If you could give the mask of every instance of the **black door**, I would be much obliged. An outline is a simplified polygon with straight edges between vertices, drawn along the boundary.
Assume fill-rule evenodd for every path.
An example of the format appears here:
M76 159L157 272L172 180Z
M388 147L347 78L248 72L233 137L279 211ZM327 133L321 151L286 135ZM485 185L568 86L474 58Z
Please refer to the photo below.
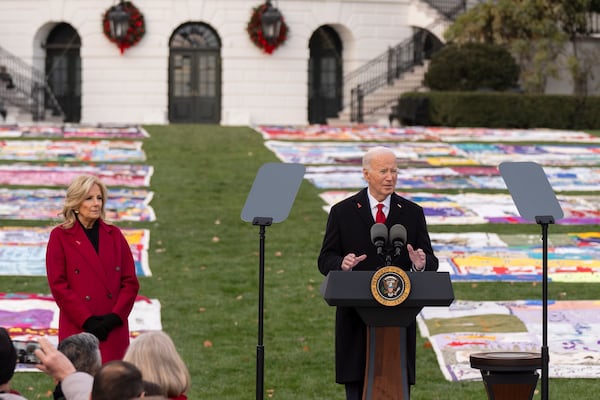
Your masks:
M309 67L309 75L308 79L309 85L308 92L309 98L308 111L309 123L314 124L325 124L327 119L337 117L338 113L342 108L342 46L341 41L337 33L331 27L325 26L321 26L312 36L309 43L310 52Z
M69 25L65 23L60 23L49 33L46 45L46 66L45 66L48 84L55 97L65 114L65 122L80 122L81 116L81 64L80 51L81 43L80 38L76 31Z
M170 43L169 76L169 121L173 123L220 123L221 78L220 41L214 32L204 24L190 23L182 26L175 31Z

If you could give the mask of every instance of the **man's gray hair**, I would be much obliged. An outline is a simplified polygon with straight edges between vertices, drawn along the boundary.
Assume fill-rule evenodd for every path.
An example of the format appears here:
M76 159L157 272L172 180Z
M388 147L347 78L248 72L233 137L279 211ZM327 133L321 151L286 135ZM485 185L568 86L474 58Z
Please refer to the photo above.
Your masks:
M364 155L362 161L362 167L365 169L369 169L373 159L381 155L388 154L394 155L395 158L395 153L390 148L382 146L377 146L368 150Z
M66 338L59 343L57 348L72 362L76 370L82 372L86 372L93 376L99 369L102 365L101 354L99 348L99 340L92 334L87 332L77 333Z

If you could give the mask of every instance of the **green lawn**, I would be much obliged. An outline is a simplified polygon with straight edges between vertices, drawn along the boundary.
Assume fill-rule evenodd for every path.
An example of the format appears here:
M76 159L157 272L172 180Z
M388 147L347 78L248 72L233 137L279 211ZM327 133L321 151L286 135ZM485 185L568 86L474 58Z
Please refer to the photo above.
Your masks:
M149 164L155 167L150 187L155 193L152 203L158 219L155 223L119 224L125 226L146 227L151 230L150 265L153 277L141 278L141 295L159 299L162 305L163 329L172 336L191 373L193 382L189 399L256 399L256 366L258 335L258 294L259 228L241 220L240 214L259 167L266 162L277 162L276 157L264 147L261 136L249 128L199 125L146 126L151 135L144 144ZM334 383L334 309L325 303L318 291L322 278L317 269L316 262L327 217L316 189L304 180L287 221L266 228L265 245L265 295L264 328L265 365L264 375L265 399L297 400L316 399L344 400L343 387ZM432 349L421 338L418 343L417 384L413 390L413 399L484 399L486 395L482 382L452 383L443 378ZM456 298L465 299L499 300L541 298L541 285L501 283L454 283ZM550 397L557 399L594 399L600 389L600 380L561 379L549 381ZM50 379L40 374L18 373L12 385L30 399L52 398ZM553 284L549 284L549 297L559 299L592 299L598 297L595 286L588 284ZM1 291L49 293L44 277L0 277ZM469 231L474 229L498 232L539 232L539 225L431 227L431 231ZM550 226L550 232L589 230L590 226L568 227ZM0 221L4 225L12 225L13 221Z

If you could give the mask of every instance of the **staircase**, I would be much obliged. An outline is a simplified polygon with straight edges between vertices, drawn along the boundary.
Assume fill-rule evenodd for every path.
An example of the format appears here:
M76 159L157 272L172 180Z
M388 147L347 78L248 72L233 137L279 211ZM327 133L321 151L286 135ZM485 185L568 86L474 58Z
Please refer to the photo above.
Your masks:
M398 102L398 99L403 93L426 90L422 83L429 61L424 61L422 65L415 65L410 70L405 72L400 79L394 80L392 84L380 87L368 95L364 97L363 104L364 110L370 110L363 117L362 123L368 124L385 125L389 124L389 116L391 107ZM337 118L328 119L328 125L337 126L347 125L352 122L351 117L352 111L350 107L346 107L339 113Z
M417 29L413 36L404 41L355 70L344 76L344 106L336 118L331 118L326 121L331 125L347 125L353 123L361 123L386 125L390 123L389 118L392 105L396 104L400 96L405 92L426 90L422 84L431 55L444 45L438 40L433 47L427 48L426 43L431 44L434 37L431 32L435 32L439 35L458 15L483 0L414 0L410 3L412 8L410 12L424 20L432 21L423 29Z
M63 122L65 115L47 83L43 72L37 70L3 48L0 48L0 110L7 112L5 120L0 116L0 123L13 123L39 121Z

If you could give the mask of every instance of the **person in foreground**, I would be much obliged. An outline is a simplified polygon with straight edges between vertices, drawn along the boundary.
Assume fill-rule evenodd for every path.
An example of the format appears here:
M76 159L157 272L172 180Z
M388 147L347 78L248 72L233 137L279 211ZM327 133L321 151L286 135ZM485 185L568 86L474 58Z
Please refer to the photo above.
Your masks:
M187 399L186 394L190 388L191 380L189 372L187 367L177 351L174 343L169 335L162 331L149 331L141 334L132 342L127 350L123 359L135 365L141 370L144 381L156 384L160 387L161 394L170 399L177 400L183 400Z
M98 338L87 332L82 332L70 336L62 341L58 345L58 350L64 354L70 360L77 371L84 372L94 376L102 365ZM54 400L67 400L62 392L61 383L58 382L53 393Z
M74 365L63 353L59 351L45 338L39 338L40 347L34 351L40 362L36 367L51 377L62 386L66 400L107 400L145 398L144 385L141 373L135 365L121 360L114 360L103 364L94 377L86 372L77 371Z
M128 243L119 228L105 221L105 206L107 198L107 188L96 176L82 175L74 179L67 190L63 208L60 214L65 220L51 231L46 253L47 278L51 292L59 308L59 341L79 332L88 332L99 338L102 363L122 358L129 344L128 317L132 309L139 290L139 283L136 275L133 257Z
M8 332L4 327L0 327L0 400L27 400L21 396L19 392L11 388L10 382L14 374L17 362L17 353L12 340Z
M56 383L60 385L65 398L71 400L89 400L94 377L86 372L79 372L66 355L58 350L45 338L38 338L39 348L35 350L35 354L39 360L39 364L36 367L51 377Z
M363 157L363 175L368 187L333 206L330 211L320 253L318 257L318 268L323 275L327 275L330 271L373 271L385 266L385 259L378 255L376 247L371 242L370 229L376 221L384 223L388 229L397 223L406 227L407 235L406 246L402 248L401 253L393 259L393 265L410 271L437 271L439 262L433 251L422 207L396 194L395 187L397 180L397 159L392 150L379 146L369 150ZM335 353L336 357L336 382L345 386L347 400L357 400L362 399L365 372L367 329L357 312L351 307L336 307ZM416 332L416 321L407 327L407 347L408 381L412 386L415 382ZM383 204L381 220L377 217L378 204Z
M131 399L144 397L144 391L142 375L139 369L134 365L128 362L120 360L114 360L103 365L94 378L90 400L102 400Z

